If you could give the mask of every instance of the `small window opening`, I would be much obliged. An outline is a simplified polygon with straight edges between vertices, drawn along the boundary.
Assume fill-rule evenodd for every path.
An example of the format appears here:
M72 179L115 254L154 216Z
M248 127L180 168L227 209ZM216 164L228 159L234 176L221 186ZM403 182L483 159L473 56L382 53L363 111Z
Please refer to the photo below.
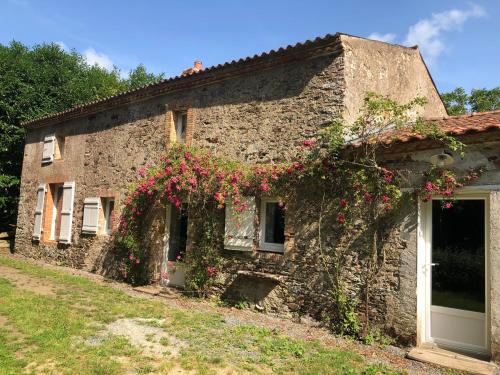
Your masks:
M110 235L112 232L114 224L114 212L115 202L114 198L102 198L102 205L104 217L104 220L101 233Z
M176 134L176 141L179 143L185 143L186 141L187 119L187 112L177 112L175 116Z

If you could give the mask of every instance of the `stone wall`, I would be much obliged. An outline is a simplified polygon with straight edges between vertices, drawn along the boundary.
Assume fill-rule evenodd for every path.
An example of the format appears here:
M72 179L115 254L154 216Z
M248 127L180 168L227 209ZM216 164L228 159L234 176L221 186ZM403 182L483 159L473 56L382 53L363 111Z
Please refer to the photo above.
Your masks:
M106 251L112 247L112 240L106 235L81 235L84 198L114 196L118 208L130 182L134 180L138 168L157 159L170 142L167 136L171 125L168 120L170 110L180 108L188 109L193 145L213 150L217 154L248 162L268 162L290 158L304 139L311 137L341 109L343 86L343 58L336 53L297 63L292 63L249 75L241 75L228 80L132 104L62 123L29 130L26 139L15 250L25 255L71 266L103 272L113 272L112 258ZM59 183L74 180L76 184L74 205L72 242L70 246L45 241L32 242L37 187L41 183ZM54 134L65 139L65 149L63 158L43 167L41 161L44 135Z
M356 120L358 109L362 106L366 91L370 91L385 95L402 103L408 102L418 96L425 97L428 103L417 111L420 115L427 118L448 116L446 110L440 98L434 83L419 52L418 48L410 48L346 35L342 35L341 38L344 51L344 71L347 90L344 99L344 118L349 121Z

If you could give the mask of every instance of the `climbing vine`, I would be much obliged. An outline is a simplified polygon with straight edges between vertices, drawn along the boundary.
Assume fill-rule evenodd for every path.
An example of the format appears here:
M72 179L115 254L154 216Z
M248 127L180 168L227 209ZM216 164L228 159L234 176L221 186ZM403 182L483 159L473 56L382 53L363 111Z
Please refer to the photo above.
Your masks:
M312 186L319 194L317 245L323 270L327 277L335 311L329 318L337 331L348 334L358 334L360 327L355 310L359 301L346 290L342 274L344 251L352 247L361 232L371 233L371 241L360 253L365 259L364 268L365 289L364 293L365 321L369 326L370 287L375 276L384 267L384 255L379 252L381 241L379 227L384 217L398 206L403 195L402 187L409 185L408 171L390 169L384 165L380 148L399 135L407 133L423 135L440 142L448 149L463 154L465 145L445 134L434 124L414 119L415 110L426 103L424 99L417 98L403 105L384 97L369 92L359 117L354 123L348 124L340 118L336 119L314 139L304 140L298 151L295 160L285 163L265 165L251 165L230 160L196 148L179 145L172 147L158 161L138 171L138 179L130 188L130 193L125 200L119 227L118 239L129 251L124 276L134 281L139 279L140 271L147 249L138 245L141 241L141 230L146 212L153 206L170 204L179 210L186 202L194 215L202 215L195 230L196 246L187 257L188 275L187 287L204 294L215 280L222 264L223 230L220 226L220 211L230 202L236 212L242 212L248 208L243 196L278 196L282 202L293 205L294 194L299 186ZM427 200L436 195L445 196L444 209L451 206L455 190L477 178L481 170L471 171L466 177L458 178L452 170L432 168L423 175L423 185L417 195ZM334 248L327 246L322 229L331 216L339 238L344 238Z

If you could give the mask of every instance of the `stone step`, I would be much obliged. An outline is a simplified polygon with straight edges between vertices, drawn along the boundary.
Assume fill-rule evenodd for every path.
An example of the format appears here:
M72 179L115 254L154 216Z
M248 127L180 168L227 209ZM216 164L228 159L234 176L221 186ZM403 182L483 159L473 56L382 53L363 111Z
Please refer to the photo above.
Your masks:
M407 355L408 358L419 361L438 365L458 370L466 371L473 374L484 375L499 375L499 368L493 363L480 360L438 348L428 348L422 347L420 348L412 348Z

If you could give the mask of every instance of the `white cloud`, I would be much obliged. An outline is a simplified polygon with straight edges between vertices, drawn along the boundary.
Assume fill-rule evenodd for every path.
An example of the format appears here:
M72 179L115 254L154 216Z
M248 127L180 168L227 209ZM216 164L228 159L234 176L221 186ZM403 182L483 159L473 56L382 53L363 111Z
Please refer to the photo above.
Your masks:
M113 62L112 61L107 55L103 53L99 53L92 48L88 48L88 49L84 51L83 55L89 65L97 65L103 68L108 70L112 70L113 66Z
M54 43L54 44L58 45L61 49L65 51L69 51L69 49L68 47L65 43L61 41L58 41Z
M409 46L418 45L422 53L430 63L441 54L445 49L445 44L443 40L443 33L454 30L460 30L462 26L468 19L475 18L480 18L486 16L485 10L478 5L472 4L470 8L466 10L462 10L454 9L439 13L434 13L430 18L422 19L414 25L410 26L407 36L403 44Z
M376 32L374 32L368 36L368 39L371 39L389 43L393 43L394 42L396 38L396 34L392 33L381 34Z

